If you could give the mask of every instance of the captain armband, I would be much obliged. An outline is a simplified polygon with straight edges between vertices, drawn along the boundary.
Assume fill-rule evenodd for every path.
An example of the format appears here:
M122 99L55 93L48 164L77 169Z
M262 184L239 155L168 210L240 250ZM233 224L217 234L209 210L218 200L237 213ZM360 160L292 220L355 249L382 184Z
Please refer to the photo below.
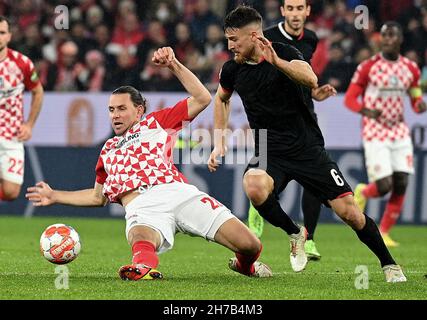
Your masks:
M420 87L414 87L409 90L410 97L413 99L417 99L422 97L422 91Z

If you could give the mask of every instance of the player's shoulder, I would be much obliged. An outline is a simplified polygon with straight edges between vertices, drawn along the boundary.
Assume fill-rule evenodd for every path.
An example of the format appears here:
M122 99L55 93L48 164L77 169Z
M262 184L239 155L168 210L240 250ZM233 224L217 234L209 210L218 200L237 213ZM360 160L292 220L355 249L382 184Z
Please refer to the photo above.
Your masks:
M271 26L263 30L264 35L268 40L272 42L291 43L293 42L293 40L285 31L283 26L283 22L279 22L278 24L274 25Z
M419 69L417 63L410 59L406 57L402 56L400 58L402 63L408 66L409 68L412 72L420 70Z
M303 39L306 41L313 42L317 43L318 42L318 38L315 32L309 29L305 28L304 29L304 35Z
M241 66L241 64L239 64L233 59L229 59L231 60L226 61L223 65L221 69L221 74L228 73L235 73Z
M106 141L101 149L100 156L102 156L106 154L109 150L114 149L117 144L119 140L119 137L117 136L115 136L110 138Z
M7 54L8 58L15 61L19 63L26 63L24 64L32 63L31 59L27 56L19 51L8 48Z
M135 131L139 131L142 127L148 127L148 129L157 129L157 123L167 115L167 111L171 109L171 107L167 107L160 109L149 113L144 116L139 123L138 123L131 129Z
M290 44L281 42L272 42L272 46L278 55L278 56L282 58L286 58L290 57L293 59L297 58L301 60L304 60L302 53L294 46Z
M280 35L279 24L275 24L275 25L270 26L266 28L263 30L263 34L268 38L268 36L274 35L279 33Z
M375 54L369 58L364 60L358 65L357 70L359 71L363 70L368 71L372 68L372 66L379 62L381 62L381 55L379 54Z

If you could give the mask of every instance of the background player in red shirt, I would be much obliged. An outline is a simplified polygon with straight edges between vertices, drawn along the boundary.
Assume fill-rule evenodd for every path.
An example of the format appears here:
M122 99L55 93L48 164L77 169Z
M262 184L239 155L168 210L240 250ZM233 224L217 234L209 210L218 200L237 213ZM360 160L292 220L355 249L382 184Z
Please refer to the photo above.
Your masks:
M126 236L132 248L132 264L120 267L119 274L123 280L155 279L163 277L157 269L159 261L157 254L172 249L175 233L181 232L219 243L236 253L236 257L229 260L229 267L235 271L251 277L269 277L273 274L267 265L257 261L262 249L261 243L253 233L224 206L213 198L186 182L186 178L177 170L172 161L172 151L178 132L186 121L190 121L208 106L211 100L211 95L194 74L177 60L172 49L168 47L158 49L151 60L158 66L167 67L180 81L191 96L179 102L173 107L150 113L144 117L147 103L138 90L129 86L120 87L114 91L110 97L108 108L112 127L116 136L108 140L103 147L96 168L96 180L93 188L79 191L66 191L52 190L45 182L39 182L36 186L28 188L27 198L37 206L44 206L56 203L77 206L103 206L108 201L122 203L126 212Z
M391 192L385 211L381 220L379 229L387 246L394 247L399 244L390 238L389 231L396 222L402 209L409 174L413 174L413 148L408 127L404 121L404 97L409 93L413 110L419 114L427 110L426 104L422 99L422 94L420 86L420 71L416 63L400 55L400 47L403 41L402 27L395 22L386 22L381 29L381 41L382 51L359 65L354 75L345 97L345 103L348 108L361 114L363 126L362 133L369 184L359 184L355 190L355 200L363 212L368 198L381 197ZM357 100L361 96L362 102Z
M32 129L40 112L43 98L43 89L31 60L23 54L8 48L8 44L11 39L10 26L7 18L0 16L0 201L11 201L17 198L19 195L23 181L24 169L24 149L23 142L29 140L32 135ZM23 114L23 93L24 89L30 90L32 95L30 114L26 122L24 121Z

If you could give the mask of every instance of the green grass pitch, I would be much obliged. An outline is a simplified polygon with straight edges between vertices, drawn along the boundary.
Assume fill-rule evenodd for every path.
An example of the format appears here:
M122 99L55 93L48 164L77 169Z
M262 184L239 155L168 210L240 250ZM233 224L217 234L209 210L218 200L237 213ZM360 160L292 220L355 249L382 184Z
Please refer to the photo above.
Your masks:
M289 261L289 246L287 238L281 231L267 224L262 240L264 249L260 259L272 267L274 277L265 279L247 278L231 271L227 267L228 259L233 255L229 250L219 245L185 235L177 235L174 248L170 251L161 255L159 269L164 273L164 279L160 281L125 282L119 279L117 271L120 266L130 262L131 254L124 235L125 219L64 218L60 217L38 218L7 217L1 216L0 221L0 299L89 299L212 300L246 300L357 299L426 299L427 271L427 226L396 226L393 230L393 237L401 242L401 246L391 250L394 257L403 267L408 279L407 283L387 284L376 258L357 238L350 228L341 224L319 224L316 235L316 243L323 258L318 262L309 262L306 270L298 274L292 272ZM55 288L55 266L41 256L39 249L39 238L45 227L54 223L63 223L71 225L79 232L82 243L82 251L77 259L66 266L69 270L68 289L59 290ZM366 265L370 283L368 289L356 289L355 283L359 274L354 271L358 265Z

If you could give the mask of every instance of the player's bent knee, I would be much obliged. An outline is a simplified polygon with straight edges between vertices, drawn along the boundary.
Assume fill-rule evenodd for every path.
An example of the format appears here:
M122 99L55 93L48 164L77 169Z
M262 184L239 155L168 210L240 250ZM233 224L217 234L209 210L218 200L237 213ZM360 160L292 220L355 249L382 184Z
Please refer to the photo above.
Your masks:
M387 177L376 182L378 192L380 196L384 196L391 191L393 184L391 177Z
M336 213L345 223L349 225L353 228L358 228L364 225L364 216L362 212L358 208L352 196L349 196L332 201L331 204L332 208Z
M2 200L7 201L12 201L18 198L20 193L20 187L18 188L12 188L3 190L3 193Z
M245 190L246 192L246 194L251 201L254 205L259 205L263 203L267 198L268 197L268 193L266 190L255 187L249 187Z
M260 204L265 201L265 200L272 191L274 182L273 182L271 177L268 176L266 172L261 171L262 173L255 174L248 172L245 174L243 184L245 192L254 204Z

